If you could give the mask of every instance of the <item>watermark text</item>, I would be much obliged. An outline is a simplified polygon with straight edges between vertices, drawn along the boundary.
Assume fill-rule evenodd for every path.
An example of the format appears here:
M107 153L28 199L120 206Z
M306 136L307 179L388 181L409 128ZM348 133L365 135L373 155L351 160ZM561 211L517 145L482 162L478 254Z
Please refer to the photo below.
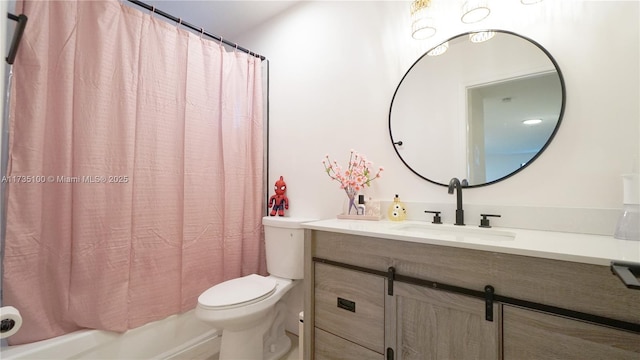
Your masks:
M89 184L121 183L128 183L130 179L129 176L124 175L116 176L112 175L104 176L100 175L72 176L64 176L60 175L56 176L50 175L10 175L8 176L2 176L0 183L26 184L51 183L66 184L70 183Z

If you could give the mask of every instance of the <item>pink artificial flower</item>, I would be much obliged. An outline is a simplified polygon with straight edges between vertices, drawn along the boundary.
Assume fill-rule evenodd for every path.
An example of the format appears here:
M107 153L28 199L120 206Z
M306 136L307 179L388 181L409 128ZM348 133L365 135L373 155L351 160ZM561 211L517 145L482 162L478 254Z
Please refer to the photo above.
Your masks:
M361 190L364 186L370 186L370 182L380 177L380 173L384 168L379 167L378 173L374 175L370 168L373 164L371 161L367 160L365 156L352 149L347 168L346 171L342 169L336 160L331 160L328 154L324 155L326 160L322 161L328 176L333 180L339 181L341 190L351 188L357 191Z

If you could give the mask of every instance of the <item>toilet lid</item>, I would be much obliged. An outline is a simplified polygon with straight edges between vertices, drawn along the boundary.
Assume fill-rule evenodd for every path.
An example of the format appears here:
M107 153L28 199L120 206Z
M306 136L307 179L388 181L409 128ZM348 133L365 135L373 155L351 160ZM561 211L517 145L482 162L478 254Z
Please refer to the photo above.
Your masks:
M209 308L220 308L237 306L259 301L260 300L271 295L275 290L277 284L275 279L253 274L247 276L226 281L210 288L199 296L198 301L200 305Z

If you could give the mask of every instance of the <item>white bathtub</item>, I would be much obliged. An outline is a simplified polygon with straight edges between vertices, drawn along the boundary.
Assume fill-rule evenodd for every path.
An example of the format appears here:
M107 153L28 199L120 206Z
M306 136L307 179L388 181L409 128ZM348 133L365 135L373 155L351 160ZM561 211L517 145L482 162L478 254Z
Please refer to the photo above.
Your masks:
M144 325L121 334L112 332L93 330L83 330L35 343L4 347L0 348L0 356L1 360L18 359L110 359L213 359L220 349L220 333L195 317L194 309L183 314L171 316L165 319Z

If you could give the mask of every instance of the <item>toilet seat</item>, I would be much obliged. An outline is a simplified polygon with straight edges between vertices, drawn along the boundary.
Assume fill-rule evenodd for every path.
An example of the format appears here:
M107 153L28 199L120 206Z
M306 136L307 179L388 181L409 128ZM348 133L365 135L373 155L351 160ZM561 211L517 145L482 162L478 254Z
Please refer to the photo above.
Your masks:
M270 296L275 292L277 283L275 279L261 276L256 274L252 274L247 276L226 281L210 288L199 296L198 302L201 307L207 309L228 309L248 305L262 300Z

